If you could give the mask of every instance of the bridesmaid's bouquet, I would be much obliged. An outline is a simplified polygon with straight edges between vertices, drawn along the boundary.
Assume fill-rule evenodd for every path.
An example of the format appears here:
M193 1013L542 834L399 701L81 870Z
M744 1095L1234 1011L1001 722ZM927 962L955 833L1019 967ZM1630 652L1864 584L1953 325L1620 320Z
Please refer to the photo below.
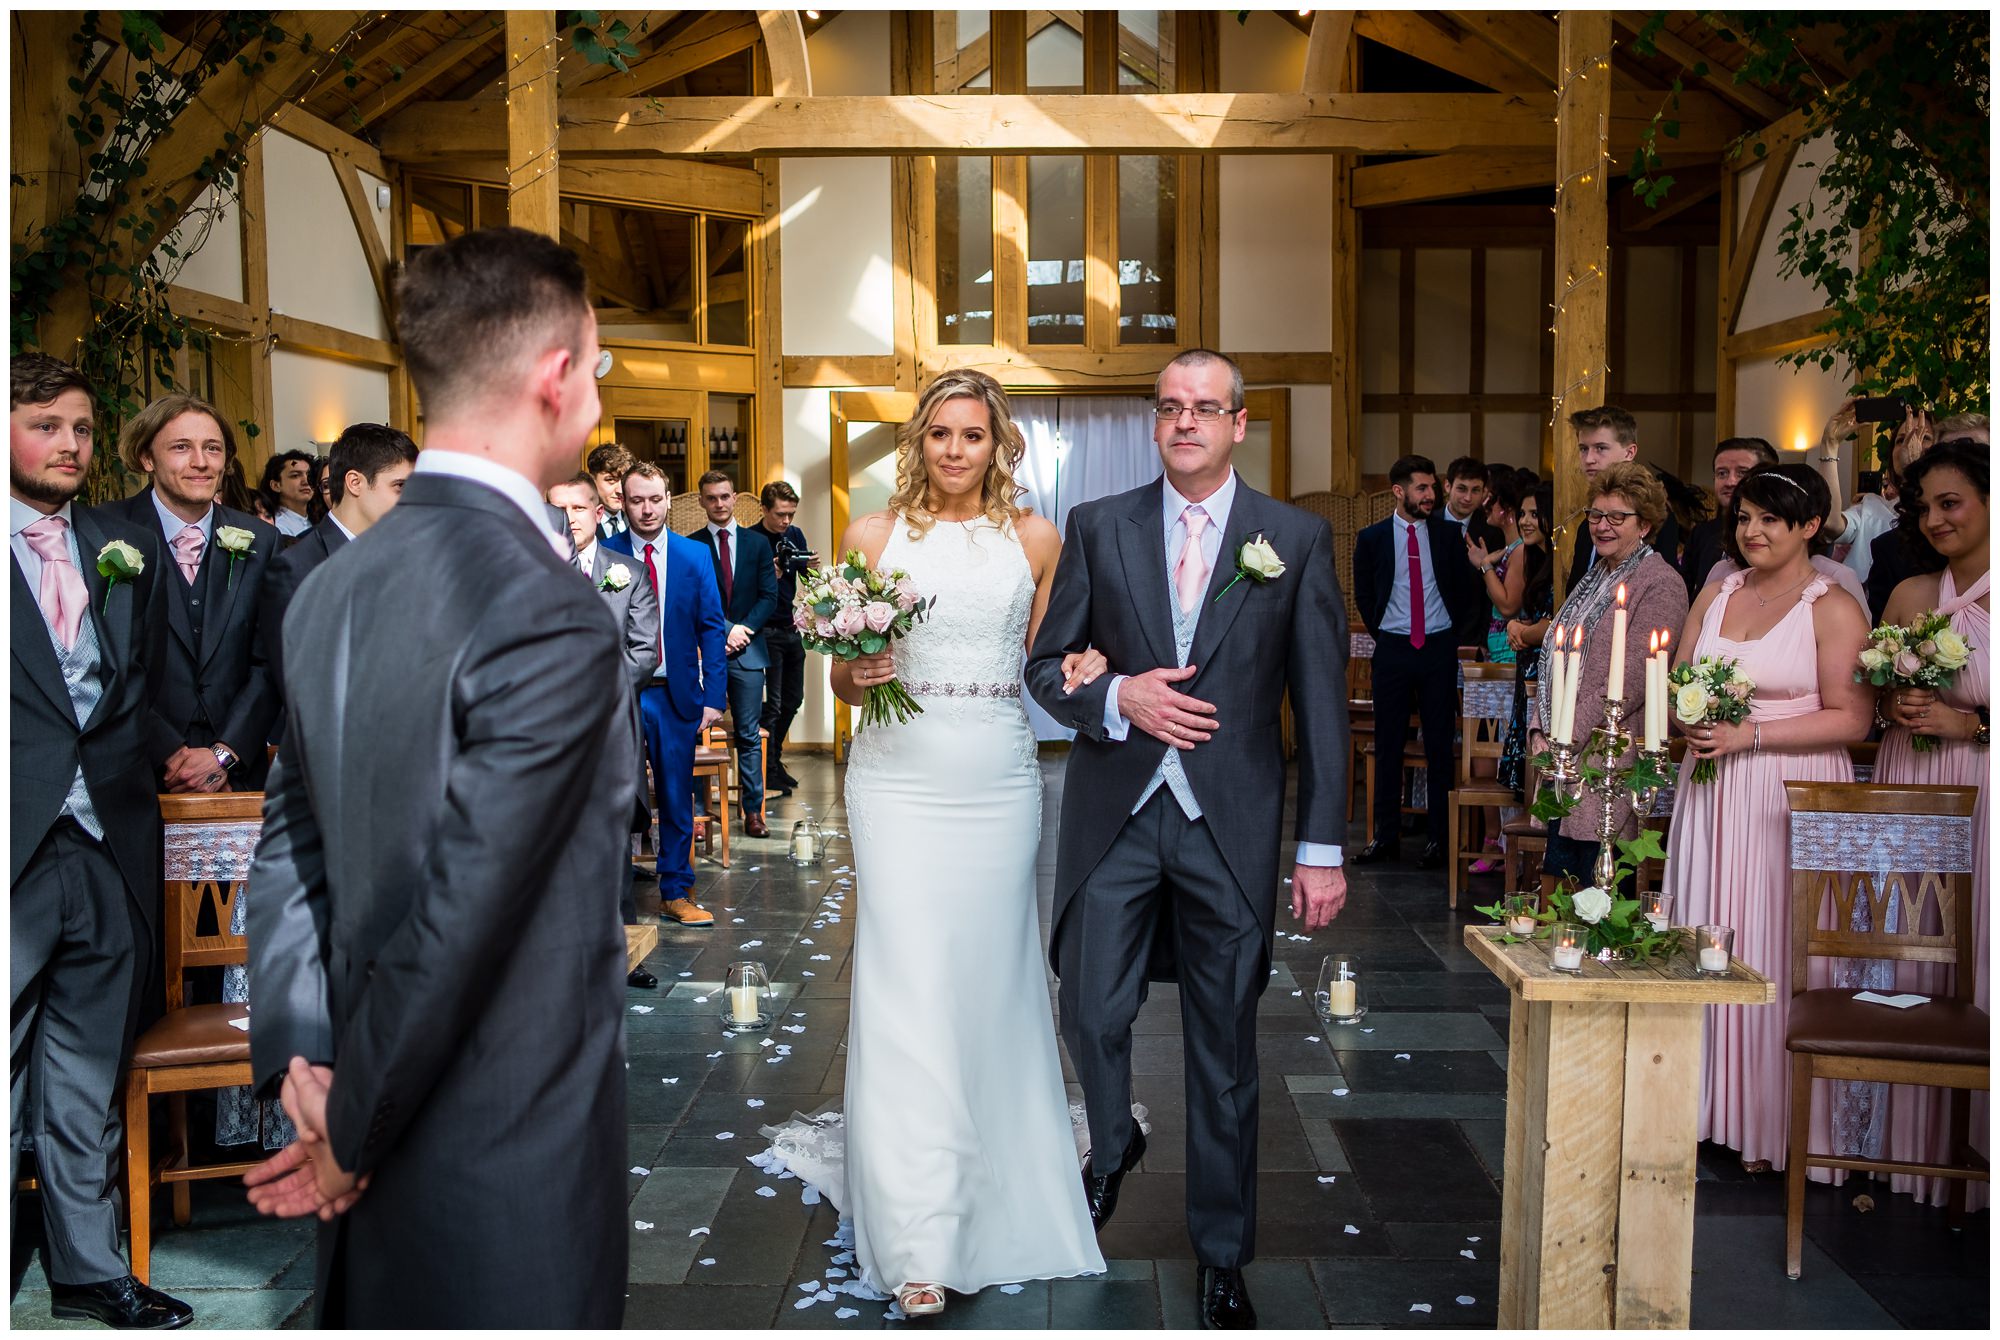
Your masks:
M908 572L901 569L869 569L860 551L849 551L839 564L815 568L799 578L792 619L805 647L843 662L884 651L925 617L937 597L922 598ZM866 689L862 726L889 721L907 722L924 710L897 679Z
M1860 654L1854 681L1869 683L1876 687L1921 688L1934 691L1950 686L1958 672L1968 664L1971 648L1962 635L1950 627L1949 618L1934 611L1923 615L1909 625L1882 624L1870 632L1868 645ZM1926 752L1937 749L1935 737L1913 734L1912 744L1915 751Z
M1749 715L1751 699L1755 686L1733 658L1706 656L1674 668L1669 674L1675 717L1687 727L1720 723L1738 724ZM1690 779L1695 784L1711 783L1717 775L1717 762L1713 759L1698 760Z

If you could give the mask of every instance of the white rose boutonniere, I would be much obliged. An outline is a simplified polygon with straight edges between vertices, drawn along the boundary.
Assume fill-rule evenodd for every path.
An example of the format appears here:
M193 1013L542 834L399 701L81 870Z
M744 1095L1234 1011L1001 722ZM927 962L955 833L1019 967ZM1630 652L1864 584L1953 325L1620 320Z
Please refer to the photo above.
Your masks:
M1613 900L1609 892L1600 887L1593 886L1578 890L1571 898L1571 907L1576 916L1583 922L1594 925L1603 920L1612 910Z
M605 575L599 585L600 590L616 593L625 589L630 585L632 579L630 570L625 564L614 564L607 568Z
M145 570L144 557L137 548L125 541L113 540L102 548L97 557L97 570L107 581L106 614L108 609L111 590L121 581L132 581Z
M251 547L255 538L253 532L242 527L225 526L216 528L215 543L228 554L230 564L226 586L232 585L236 565L253 554Z
M1215 599L1219 600L1238 582L1247 578L1262 585L1282 575L1287 570L1284 562L1260 532L1257 537L1241 546L1236 557L1236 573Z

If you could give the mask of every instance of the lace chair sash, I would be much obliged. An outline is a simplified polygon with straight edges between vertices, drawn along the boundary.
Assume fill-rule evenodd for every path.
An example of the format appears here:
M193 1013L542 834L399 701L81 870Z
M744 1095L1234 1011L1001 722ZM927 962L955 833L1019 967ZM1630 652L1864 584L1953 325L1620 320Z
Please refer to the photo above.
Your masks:
M1864 871L1873 872L1920 871L1941 873L1970 873L1973 868L1973 822L1970 817L1895 815L1802 811L1791 815L1790 855L1793 869L1831 872Z
M169 881L192 882L234 882L246 879L261 832L261 821L248 821L240 823L168 825L165 830L164 878Z

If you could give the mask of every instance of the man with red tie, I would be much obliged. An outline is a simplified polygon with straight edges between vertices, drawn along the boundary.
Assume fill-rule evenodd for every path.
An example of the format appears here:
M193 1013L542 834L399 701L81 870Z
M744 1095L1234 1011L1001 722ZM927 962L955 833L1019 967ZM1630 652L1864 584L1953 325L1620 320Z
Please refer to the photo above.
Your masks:
M662 470L651 462L635 462L625 471L622 485L628 529L601 542L601 549L637 559L658 596L661 651L657 670L640 689L641 717L654 780L659 835L656 859L662 916L689 927L711 927L714 915L692 901L692 766L698 734L721 717L724 701L727 625L708 553L695 541L666 532L670 496Z
M1354 602L1377 645L1371 667L1375 722L1375 838L1350 859L1362 866L1398 856L1403 756L1412 696L1416 701L1425 747L1428 788L1427 840L1417 868L1441 869L1453 771L1457 702L1457 628L1465 623L1483 598L1483 588L1466 555L1463 531L1437 508L1437 469L1427 457L1405 456L1393 464L1388 477L1396 504L1391 516L1358 532L1354 567Z
M774 550L763 528L737 525L732 517L736 491L731 477L720 471L709 471L698 480L699 496L710 522L689 537L704 542L713 553L715 574L730 627L727 638L729 705L737 751L745 833L759 839L769 834L762 812L764 787L760 735L765 674L770 662L763 628L779 612Z

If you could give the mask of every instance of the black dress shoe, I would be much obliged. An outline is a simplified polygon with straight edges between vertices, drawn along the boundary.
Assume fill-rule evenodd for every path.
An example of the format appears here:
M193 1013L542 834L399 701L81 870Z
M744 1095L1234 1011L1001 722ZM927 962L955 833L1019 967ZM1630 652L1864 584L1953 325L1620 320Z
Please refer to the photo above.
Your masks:
M1416 867L1421 870L1435 870L1443 868L1446 863L1446 853L1441 845L1434 843L1427 843L1416 863Z
M761 814L749 814L744 816L744 831L748 837L761 839L767 837L769 833L768 827Z
M1395 859L1399 856L1399 844L1395 839L1378 837L1349 858L1354 865L1367 865Z
M1124 1175L1139 1163L1147 1150L1144 1131L1135 1127L1132 1139L1117 1170L1111 1174L1100 1176L1093 1174L1090 1163L1086 1161L1082 1174L1087 1206L1091 1215L1094 1231L1100 1231L1115 1209L1120 1184Z
M129 1276L85 1285L67 1285L51 1282L51 1316L60 1319L92 1319L117 1329L173 1329L187 1325L193 1317L192 1307Z
M767 779L788 792L796 789L799 784L798 780L786 769L781 766L770 771Z
M628 986L639 989L648 990L656 989L659 983L657 977L642 967L632 970L628 975Z
M1200 1325L1204 1329L1255 1329L1257 1325L1256 1314L1248 1296L1242 1273L1239 1269L1204 1266L1198 1267L1198 1285Z

